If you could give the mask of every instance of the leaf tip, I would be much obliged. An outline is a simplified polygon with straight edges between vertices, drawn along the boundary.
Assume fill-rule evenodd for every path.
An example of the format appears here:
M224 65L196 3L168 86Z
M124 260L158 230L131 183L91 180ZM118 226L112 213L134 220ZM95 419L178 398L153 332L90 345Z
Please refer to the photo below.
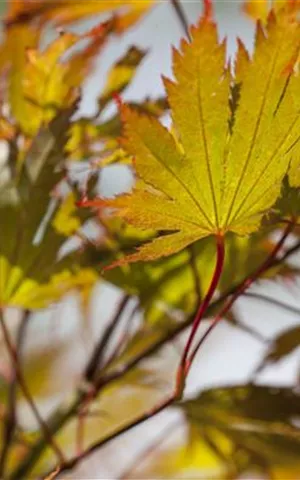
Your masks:
M209 21L212 19L213 15L213 5L212 0L203 0L203 18L205 21Z

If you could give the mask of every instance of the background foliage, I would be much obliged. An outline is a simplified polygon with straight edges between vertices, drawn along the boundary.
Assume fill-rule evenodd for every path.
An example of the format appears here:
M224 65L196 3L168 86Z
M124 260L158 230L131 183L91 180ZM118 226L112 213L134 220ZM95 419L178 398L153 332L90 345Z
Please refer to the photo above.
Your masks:
M279 286L298 290L299 208L298 154L299 94L299 26L297 2L274 2L271 16L267 2L245 2L243 10L253 22L258 19L254 57L249 57L240 41L235 76L225 68L225 50L214 35L211 2L204 2L202 26L195 30L193 47L182 42L183 57L174 53L177 85L168 83L168 95L122 102L149 52L134 44L115 61L99 89L93 116L81 114L85 84L109 43L122 41L124 33L142 24L156 2L90 1L13 1L6 3L0 52L0 127L1 149L0 180L0 315L1 324L0 417L1 422L0 477L10 479L33 478L53 479L68 472L71 478L96 477L106 461L106 475L111 475L110 462L120 455L120 478L240 478L245 474L259 478L297 478L299 474L299 379L288 385L261 381L261 374L271 365L277 366L298 349L300 338L297 306L265 293ZM186 394L181 400L173 396L176 372L188 329L208 289L215 266L215 239L206 233L219 233L219 227L230 231L225 238L225 259L218 288L205 314L204 326L227 322L234 331L250 336L253 342L253 370L246 383L212 385L190 394L188 378ZM240 218L237 213L219 225L216 217L228 214L228 205L219 198L214 210L212 194L202 169L194 177L180 165L183 149L197 171L205 145L205 136L198 137L198 113L192 109L198 84L204 89L203 127L211 130L209 138L213 179L220 180L219 152L224 149L225 130L233 136L230 160L226 196L246 205ZM272 323L272 309L293 314L293 325L279 325L273 338L266 338L254 315L247 323L239 306L242 298L256 303L258 309L269 304ZM183 191L165 171L175 169L192 193L196 193L212 228L200 219L201 235L185 228L195 214ZM128 195L104 201L107 172L125 172L136 189ZM292 122L293 126L278 152L266 183L261 170L283 131ZM170 14L178 17L185 37L190 36L183 8L177 1L170 1ZM252 156L251 173L239 175L236 166L248 149ZM168 218L171 195L176 199L176 215L182 215L182 224ZM169 240L181 231L189 241L174 245ZM223 359L227 354L226 345L209 344ZM99 22L89 29L81 21L99 15ZM169 103L175 120L168 134L160 122L170 124ZM204 362L192 366L197 377L206 372ZM223 75L228 77L219 96L214 94ZM154 160L162 154L164 168L158 168ZM215 146L215 127L224 133ZM198 177L203 180L201 192L193 183ZM121 215L111 215L111 206L121 209ZM127 442L123 462L120 442ZM144 148L151 145L151 157ZM235 235L255 231L246 237ZM138 259L146 262L127 263Z

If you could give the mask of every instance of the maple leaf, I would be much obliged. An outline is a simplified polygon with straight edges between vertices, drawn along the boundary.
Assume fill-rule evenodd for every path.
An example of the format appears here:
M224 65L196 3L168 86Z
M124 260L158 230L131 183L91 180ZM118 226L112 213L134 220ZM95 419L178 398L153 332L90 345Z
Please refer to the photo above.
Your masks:
M221 236L230 231L243 235L248 234L258 229L262 217L275 202L280 192L282 179L288 170L290 161L298 142L300 119L299 113L300 103L298 92L299 79L292 69L298 55L300 40L300 24L284 11L270 14L264 31L259 23L256 30L254 54L251 60L240 40L235 65L235 75L231 76L230 68L225 68L226 50L225 42L219 43L216 26L212 20L206 17L201 19L199 26L191 30L192 40L190 44L185 41L181 42L181 53L175 50L173 57L174 81L165 80L177 141L172 134L155 119L137 113L125 105L122 109L124 128L122 147L134 156L136 173L143 181L138 181L134 191L111 200L96 200L88 204L113 206L119 215L135 226L141 228L151 228L165 233L118 263L142 260L151 260L177 252L189 244L209 235Z

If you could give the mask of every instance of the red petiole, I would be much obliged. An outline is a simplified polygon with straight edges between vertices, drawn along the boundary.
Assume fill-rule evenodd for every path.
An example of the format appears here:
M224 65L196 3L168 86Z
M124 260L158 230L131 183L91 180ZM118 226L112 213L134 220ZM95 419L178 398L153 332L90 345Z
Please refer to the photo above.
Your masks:
M181 397L184 389L185 379L191 362L191 358L189 355L192 345L194 339L199 327L218 285L219 280L221 276L223 268L225 255L224 238L222 235L216 235L216 247L217 249L215 269L213 275L209 288L204 298L199 307L193 322L191 331L188 339L177 371L176 388L176 393L178 397Z
M185 376L187 375L193 361L197 353L204 342L211 332L219 322L230 309L239 296L240 296L269 268L273 260L274 260L281 249L287 238L292 231L295 225L295 222L289 222L287 226L284 230L280 239L276 244L271 252L265 261L259 266L257 270L246 279L245 280L236 291L228 300L223 307L215 317L210 325L204 333L198 342L196 346L190 356L186 366L185 372Z

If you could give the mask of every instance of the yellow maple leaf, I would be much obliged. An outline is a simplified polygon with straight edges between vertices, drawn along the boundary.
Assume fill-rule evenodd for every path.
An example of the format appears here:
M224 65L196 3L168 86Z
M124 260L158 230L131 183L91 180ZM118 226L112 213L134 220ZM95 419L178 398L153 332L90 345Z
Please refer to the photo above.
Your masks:
M172 134L155 119L139 114L124 105L122 112L124 131L122 145L134 158L137 175L144 181L138 182L133 192L104 202L108 206L115 208L120 216L139 228L152 228L165 233L121 261L151 260L177 252L196 240L209 235L222 236L229 231L244 235L257 230L262 217L275 202L280 192L282 178L286 173L299 138L300 114L299 79L293 68L297 57L300 43L300 24L284 10L275 15L273 11L269 17L265 30L257 26L253 58L251 60L240 41L233 76L226 66L226 42L219 43L217 30L213 21L206 17L201 19L199 26L191 29L192 42L181 42L181 52L174 50L173 65L175 81L165 80L175 130L180 146Z

